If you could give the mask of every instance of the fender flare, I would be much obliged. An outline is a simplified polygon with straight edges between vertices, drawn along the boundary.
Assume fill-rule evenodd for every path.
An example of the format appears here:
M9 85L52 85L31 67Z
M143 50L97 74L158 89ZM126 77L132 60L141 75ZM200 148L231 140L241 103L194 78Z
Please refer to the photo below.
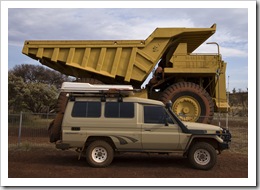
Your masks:
M193 144L197 142L207 142L211 144L212 144L215 149L218 149L218 145L221 143L223 143L223 141L219 136L210 134L206 135L208 134L204 134L202 135L192 135L189 140L184 150L185 153L183 154L187 154L187 153L189 149L192 145Z

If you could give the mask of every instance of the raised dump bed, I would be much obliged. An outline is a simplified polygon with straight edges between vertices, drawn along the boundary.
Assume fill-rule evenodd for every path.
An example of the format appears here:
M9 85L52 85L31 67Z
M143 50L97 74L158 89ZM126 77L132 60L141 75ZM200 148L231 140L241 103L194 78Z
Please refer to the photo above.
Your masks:
M171 59L173 53L180 43L187 43L187 54L191 53L213 34L217 28L215 24L208 28L156 28L146 40L110 40L88 41L84 40L80 41L25 41L22 53L36 60L38 60L45 65L64 74L82 78L86 78L91 77L100 79L104 82L104 79L113 79L108 82L111 83L130 83L139 86L143 83L159 61L163 60L167 62Z

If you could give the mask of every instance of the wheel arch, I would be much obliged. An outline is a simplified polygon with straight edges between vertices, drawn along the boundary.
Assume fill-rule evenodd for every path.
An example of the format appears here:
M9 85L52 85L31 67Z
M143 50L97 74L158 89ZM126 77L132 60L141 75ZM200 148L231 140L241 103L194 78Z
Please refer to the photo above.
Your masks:
M219 142L217 141L218 140L212 137L207 137L195 136L191 138L187 145L185 149L184 155L187 156L188 153L191 147L195 144L200 142L204 142L209 144L212 145L217 151L219 148Z
M86 147L91 144L91 143L95 141L100 140L104 141L110 144L111 147L115 150L116 150L116 147L113 141L110 137L106 136L89 136L86 141L85 143L85 147Z

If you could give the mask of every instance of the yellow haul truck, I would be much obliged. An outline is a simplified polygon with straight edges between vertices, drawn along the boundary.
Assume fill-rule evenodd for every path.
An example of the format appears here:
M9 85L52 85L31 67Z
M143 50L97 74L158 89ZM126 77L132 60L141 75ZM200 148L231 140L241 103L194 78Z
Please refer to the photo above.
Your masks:
M226 64L221 58L220 53L210 54L193 54L192 52L216 32L216 23L209 28L156 28L146 40L105 40L51 41L25 41L22 53L57 71L67 75L74 76L82 82L86 82L94 84L129 84L136 88L140 88L153 71L153 76L141 93L136 93L135 96L145 97L151 99L161 100L165 103L171 100L173 111L184 121L190 121L206 123L210 123L213 117L214 112L227 111L227 105L225 77ZM54 125L61 125L61 119L63 115L67 99L65 95L61 93L58 102L58 123Z

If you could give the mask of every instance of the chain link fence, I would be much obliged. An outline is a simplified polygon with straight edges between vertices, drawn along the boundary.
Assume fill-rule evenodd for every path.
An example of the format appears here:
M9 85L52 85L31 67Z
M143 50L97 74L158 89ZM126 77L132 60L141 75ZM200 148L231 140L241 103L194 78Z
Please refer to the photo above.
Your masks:
M48 130L49 124L54 118L56 114L36 113L25 113L21 112L20 114L9 114L8 117L8 144L11 145L19 145L17 146L29 144L36 145L45 145L49 144Z

